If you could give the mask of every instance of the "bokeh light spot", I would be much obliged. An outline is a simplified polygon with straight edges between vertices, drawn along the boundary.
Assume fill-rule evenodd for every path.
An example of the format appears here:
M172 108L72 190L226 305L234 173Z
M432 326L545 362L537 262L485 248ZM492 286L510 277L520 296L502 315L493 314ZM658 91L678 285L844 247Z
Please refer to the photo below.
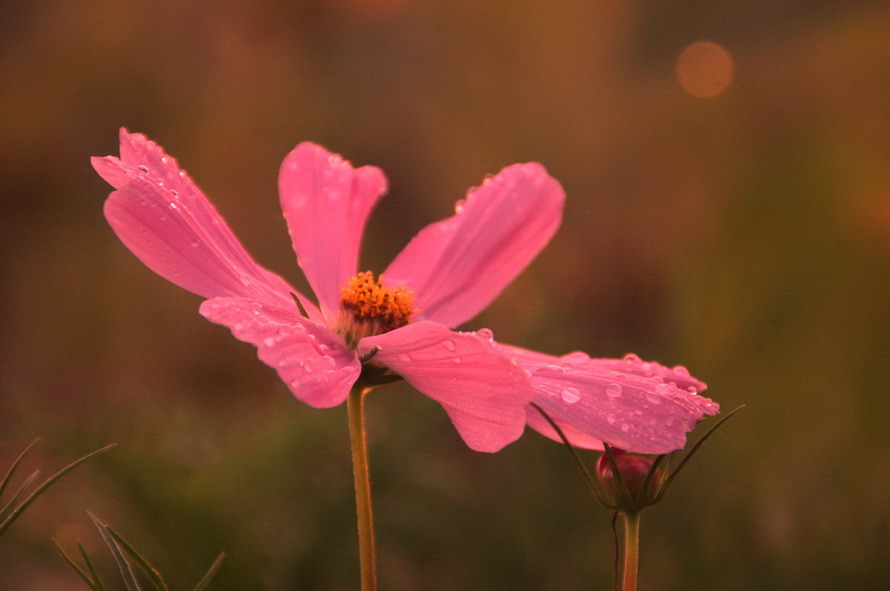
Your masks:
M700 98L714 98L726 91L732 81L734 73L734 66L732 58L728 51L719 44L708 41L697 41L686 46L679 55L676 66L676 74L681 87L690 95Z

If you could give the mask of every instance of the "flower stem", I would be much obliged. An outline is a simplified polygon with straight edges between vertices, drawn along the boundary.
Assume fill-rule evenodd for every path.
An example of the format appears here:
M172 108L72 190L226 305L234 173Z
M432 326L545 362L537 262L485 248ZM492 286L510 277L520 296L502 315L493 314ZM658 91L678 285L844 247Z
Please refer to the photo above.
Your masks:
M638 564L639 550L639 538L640 512L636 511L634 512L621 512L624 523L623 579L621 591L636 591L637 587Z
M372 388L356 386L350 392L347 402L354 474L358 531L360 551L361 591L377 591L376 556L374 538L373 519L366 434L364 422L364 397Z

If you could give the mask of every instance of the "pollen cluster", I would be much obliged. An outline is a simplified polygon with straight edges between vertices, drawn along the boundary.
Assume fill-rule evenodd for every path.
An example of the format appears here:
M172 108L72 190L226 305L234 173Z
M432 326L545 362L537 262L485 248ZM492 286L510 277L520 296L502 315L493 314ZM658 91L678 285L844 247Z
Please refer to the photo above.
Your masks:
M383 277L376 281L372 272L367 271L350 278L341 289L340 312L336 331L346 340L350 348L355 347L361 338L385 333L408 324L416 310L413 305L413 293L411 289L401 286L391 288L383 285Z

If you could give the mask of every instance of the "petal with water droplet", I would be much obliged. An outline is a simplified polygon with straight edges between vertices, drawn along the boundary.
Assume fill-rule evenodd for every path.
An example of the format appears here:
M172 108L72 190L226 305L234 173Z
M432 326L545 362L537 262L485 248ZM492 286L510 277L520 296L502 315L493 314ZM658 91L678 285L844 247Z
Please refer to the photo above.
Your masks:
M293 314L290 310L263 305L256 315L256 302L242 298L216 298L202 303L200 313L212 322L228 326L236 338L256 346L258 358L277 372L296 398L314 407L325 408L342 404L359 374L360 364L355 354L347 350L342 340L325 326Z
M159 146L140 134L132 134L122 129L120 135L120 159L112 156L91 159L97 172L116 189L105 202L104 211L107 220L126 247L151 269L166 279L203 297L246 297L271 305L292 307L291 293L297 293L285 280L258 265L248 253L210 202L171 157L167 156ZM319 317L318 309L303 297L303 302L310 314Z
M357 271L359 249L365 224L375 203L387 191L387 182L382 170L372 166L354 167L340 156L329 152L321 146L304 141L291 151L283 161L279 174L279 190L281 204L298 262L315 293L329 323L333 322L339 309L340 289Z
M415 303L420 311L414 318L433 320L453 328L471 319L490 303L531 261L549 241L561 222L564 198L562 187L537 162L508 166L469 195L459 214L428 226L415 236L384 272L387 280L409 286L414 292Z
M468 446L477 451L496 452L522 435L526 419L525 408L532 396L528 376L509 357L497 349L494 344L483 336L473 333L454 332L435 322L420 321L384 334L363 339L359 344L359 352L378 346L382 348L373 360L392 369L418 390L441 404ZM443 342L452 342L452 347L443 346Z

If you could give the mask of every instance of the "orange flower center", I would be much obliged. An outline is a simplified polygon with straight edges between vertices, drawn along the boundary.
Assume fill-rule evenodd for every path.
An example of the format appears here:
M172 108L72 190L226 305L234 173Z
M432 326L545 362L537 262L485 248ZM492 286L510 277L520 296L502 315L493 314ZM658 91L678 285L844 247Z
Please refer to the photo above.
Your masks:
M401 286L391 288L383 285L383 276L376 281L372 272L366 271L351 278L341 288L340 311L336 330L346 341L349 348L354 348L361 338L385 333L406 325L410 322L414 313L418 311L413 305L413 293L411 289Z

